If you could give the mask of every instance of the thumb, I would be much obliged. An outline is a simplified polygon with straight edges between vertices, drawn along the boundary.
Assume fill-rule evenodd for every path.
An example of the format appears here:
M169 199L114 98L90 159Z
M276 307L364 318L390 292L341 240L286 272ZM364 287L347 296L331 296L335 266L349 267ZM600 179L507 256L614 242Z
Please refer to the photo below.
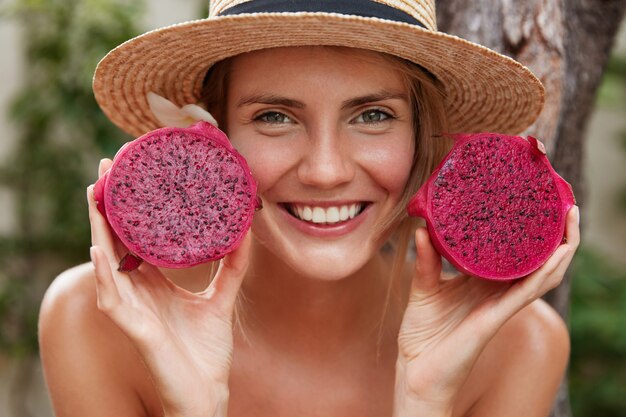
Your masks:
M432 244L428 232L425 228L421 227L416 230L415 236L417 257L416 259L415 272L412 285L412 293L419 295L427 295L438 288L442 270L442 264L441 257Z
M251 245L251 236L249 231L242 241L238 248L224 257L220 262L217 273L206 290L199 294L202 296L213 299L219 309L226 313L231 314L234 308L235 302L244 277L248 267Z
M112 159L105 158L100 161L98 169L98 177L102 177L111 167L112 163Z

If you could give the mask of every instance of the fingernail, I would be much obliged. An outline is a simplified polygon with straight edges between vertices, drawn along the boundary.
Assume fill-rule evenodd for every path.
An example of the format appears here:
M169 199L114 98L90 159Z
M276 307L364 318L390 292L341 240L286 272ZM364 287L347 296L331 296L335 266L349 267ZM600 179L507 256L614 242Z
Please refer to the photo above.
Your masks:
M580 224L580 213L579 208L578 206L574 206L575 208L576 218L577 224Z
M94 184L92 184L87 187L87 198L88 204L91 204L91 196L93 193Z
M90 256L91 260L94 265L95 268L96 264L96 261L94 246L90 247Z
M105 159L104 158L100 160L99 163L98 172L101 172L103 163L104 163Z

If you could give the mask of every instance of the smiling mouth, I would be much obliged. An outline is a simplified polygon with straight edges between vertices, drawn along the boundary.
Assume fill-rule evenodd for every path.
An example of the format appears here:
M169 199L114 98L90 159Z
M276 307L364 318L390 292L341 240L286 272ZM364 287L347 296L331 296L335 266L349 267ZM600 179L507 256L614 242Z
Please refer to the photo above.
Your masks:
M282 203L283 207L294 217L302 221L323 225L329 225L341 223L353 219L362 213L369 203L363 202L351 204L325 207Z

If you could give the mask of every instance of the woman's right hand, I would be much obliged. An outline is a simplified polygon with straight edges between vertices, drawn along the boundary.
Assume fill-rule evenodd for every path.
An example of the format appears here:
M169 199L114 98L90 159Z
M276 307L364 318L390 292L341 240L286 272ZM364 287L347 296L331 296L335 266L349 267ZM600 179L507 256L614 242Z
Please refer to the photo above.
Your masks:
M192 293L180 288L170 281L155 267L145 262L137 269L130 273L117 272L120 257L125 251L118 239L112 233L106 220L97 209L93 194L93 185L87 189L92 236L91 256L95 269L98 307L105 314L129 337L143 358L161 398L165 417L226 416L228 400L228 383L233 351L233 314L237 295L247 268L250 245L250 236L246 237L239 248L221 260L217 274L208 287L200 293ZM110 166L110 161L102 161L100 175Z

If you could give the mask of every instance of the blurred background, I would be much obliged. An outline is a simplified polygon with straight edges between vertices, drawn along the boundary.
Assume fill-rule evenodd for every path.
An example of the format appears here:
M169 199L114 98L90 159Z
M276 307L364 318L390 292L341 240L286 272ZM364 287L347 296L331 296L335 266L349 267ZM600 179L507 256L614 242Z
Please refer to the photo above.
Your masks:
M105 0L20 0L6 4L0 0L0 145L0 417L52 416L38 359L36 324L39 305L45 289L56 275L69 266L88 261L89 235L84 188L95 180L97 163L104 156L112 156L122 143L130 139L110 124L98 110L91 93L91 78L96 62L112 47L144 30L206 16L206 0L144 1ZM573 415L577 417L626 417L626 26L623 22L615 48L598 95L596 108L587 133L583 170L587 194L581 214L584 229L583 242L572 268L573 276L570 319L573 347L569 376Z

